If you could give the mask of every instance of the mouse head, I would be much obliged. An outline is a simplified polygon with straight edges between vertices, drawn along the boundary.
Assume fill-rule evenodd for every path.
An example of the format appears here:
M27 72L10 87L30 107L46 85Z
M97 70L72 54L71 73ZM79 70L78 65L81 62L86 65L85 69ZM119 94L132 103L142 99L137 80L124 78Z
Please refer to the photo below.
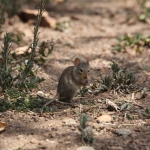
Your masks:
M75 58L74 60L74 64L76 67L78 74L81 76L82 80L87 81L88 80L88 76L90 72L90 70L89 59L84 60L79 58Z

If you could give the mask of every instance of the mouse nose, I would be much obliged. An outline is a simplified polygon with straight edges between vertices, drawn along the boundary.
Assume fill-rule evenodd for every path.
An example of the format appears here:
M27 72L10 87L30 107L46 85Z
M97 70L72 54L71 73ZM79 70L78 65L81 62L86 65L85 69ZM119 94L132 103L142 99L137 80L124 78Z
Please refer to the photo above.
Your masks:
M84 79L87 79L87 76L84 76Z
M88 79L88 77L85 73L85 75L83 75L83 79Z

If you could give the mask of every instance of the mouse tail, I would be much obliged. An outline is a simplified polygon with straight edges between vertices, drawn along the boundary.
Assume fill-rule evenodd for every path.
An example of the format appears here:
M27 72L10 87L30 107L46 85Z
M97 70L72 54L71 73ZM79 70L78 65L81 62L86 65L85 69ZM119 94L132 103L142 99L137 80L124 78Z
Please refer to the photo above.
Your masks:
M46 103L42 106L44 107L55 101L57 101L55 100L59 98L59 94L55 94L57 95L52 99L51 99Z

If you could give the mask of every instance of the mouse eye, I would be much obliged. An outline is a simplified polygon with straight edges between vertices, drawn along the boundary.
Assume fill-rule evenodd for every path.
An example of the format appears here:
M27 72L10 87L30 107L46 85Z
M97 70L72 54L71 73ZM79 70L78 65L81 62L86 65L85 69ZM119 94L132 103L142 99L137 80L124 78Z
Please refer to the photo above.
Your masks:
M90 72L90 70L87 71Z
M80 72L83 72L83 69L81 67Z

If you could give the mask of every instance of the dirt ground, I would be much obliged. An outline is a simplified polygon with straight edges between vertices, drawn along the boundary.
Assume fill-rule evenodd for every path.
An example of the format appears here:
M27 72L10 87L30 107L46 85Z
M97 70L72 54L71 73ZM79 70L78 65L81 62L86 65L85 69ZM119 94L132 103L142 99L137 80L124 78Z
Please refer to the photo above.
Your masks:
M28 112L19 112L10 110L5 112L0 112L0 120L10 125L2 132L0 132L0 150L36 150L40 149L53 150L77 150L79 147L84 145L93 147L96 150L150 150L150 118L144 118L142 114L143 114L146 108L150 109L150 84L150 52L148 48L145 48L141 54L137 53L131 49L126 52L112 52L112 45L116 44L116 38L122 36L126 33L134 34L139 33L146 35L150 35L150 24L133 20L127 21L130 16L136 15L139 10L139 6L135 0L124 0L87 0L79 1L68 0L64 3L52 5L47 5L46 8L50 15L57 20L66 20L70 24L63 32L49 28L40 27L39 42L46 40L59 39L51 55L47 58L45 64L38 64L41 69L39 74L47 80L43 81L35 92L42 91L47 94L52 98L55 95L59 76L66 67L73 64L73 59L77 56L89 58L91 67L91 84L96 80L100 80L100 75L106 75L110 69L110 63L115 60L120 66L128 69L134 72L136 79L132 93L130 94L117 93L113 91L105 92L94 95L93 93L88 93L83 97L76 97L74 101L76 105L75 107L65 105L55 102L50 105L57 110L53 113L45 113L41 114L30 111ZM3 29L8 32L18 30L23 31L25 35L23 47L24 46L31 43L33 34L33 25L29 23L24 23L17 17L13 17L3 25ZM91 119L89 123L93 128L94 132L94 142L91 144L82 143L81 137L77 127L79 124L79 113L85 113L89 115ZM124 101L130 101L132 104L130 110L126 111L109 111L106 104L103 101L108 99L121 106ZM110 115L113 119L109 122L104 122L98 123L97 119L102 114ZM116 132L117 129L129 129L131 134L118 135ZM138 98L138 94L143 90L147 91L145 95L146 96ZM131 120L126 117L127 111L131 116L135 117ZM14 49L19 46L14 44L13 44Z

